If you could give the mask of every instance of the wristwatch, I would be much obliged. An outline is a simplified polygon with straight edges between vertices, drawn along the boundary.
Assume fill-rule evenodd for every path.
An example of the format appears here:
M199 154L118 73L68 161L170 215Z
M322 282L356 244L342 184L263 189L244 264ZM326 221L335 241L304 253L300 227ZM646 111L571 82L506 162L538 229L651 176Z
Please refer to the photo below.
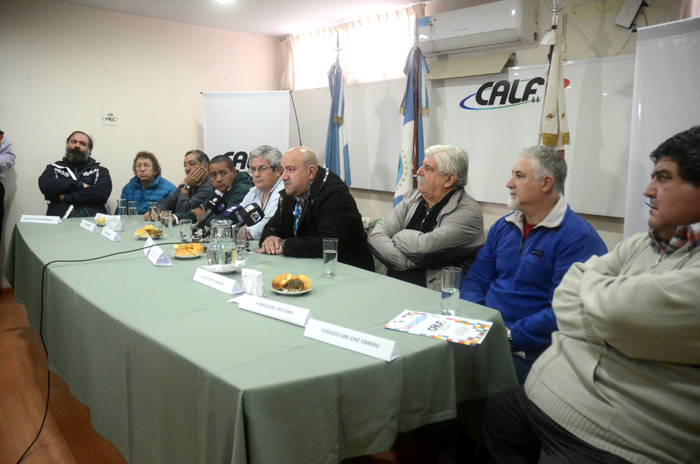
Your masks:
M186 189L187 191L191 191L191 186L189 184L185 183L183 185L182 183L182 188Z
M511 330L510 328L506 327L507 336L511 349L513 346L513 342Z
M282 239L284 240L281 240L280 245L280 247L283 251L284 249L284 247L286 239Z

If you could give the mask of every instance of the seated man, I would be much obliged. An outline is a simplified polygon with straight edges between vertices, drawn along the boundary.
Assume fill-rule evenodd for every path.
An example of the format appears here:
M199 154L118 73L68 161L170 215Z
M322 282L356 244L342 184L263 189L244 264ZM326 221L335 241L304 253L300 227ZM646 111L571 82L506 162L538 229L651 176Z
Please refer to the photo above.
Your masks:
M62 160L48 166L39 178L39 187L45 198L49 203L46 215L51 216L59 216L63 218L76 217L91 217L98 213L107 214L106 204L111 193L112 185L109 171L94 160L91 156L93 141L88 135L80 131L75 131L67 138L66 153Z
M135 175L122 189L121 198L128 201L136 201L138 204L138 214L145 214L148 210L148 202L157 202L168 196L175 188L173 184L161 176L161 168L157 159L154 154L146 151L141 151L136 154L132 165L132 169Z
M484 243L483 218L479 204L465 192L468 174L468 155L457 147L437 145L426 149L423 166L418 170L418 188L406 196L373 230L368 240L371 251L384 266L385 274L395 278L440 291L441 287L441 268L448 266L460 266L467 271Z
M340 178L329 170L319 166L315 153L307 147L296 147L289 150L282 158L284 192L280 194L280 204L272 219L266 224L261 236L259 253L280 254L287 256L307 258L321 258L323 253L323 238L338 238L338 261L367 270L373 270L373 260L368 247L361 216L348 188Z
M532 364L551 343L551 334L557 327L551 304L553 292L571 265L586 260L593 255L601 255L607 252L606 246L592 226L572 211L562 195L567 169L565 160L551 147L535 146L523 150L515 164L511 178L505 186L511 191L507 206L515 212L498 220L490 230L486 242L462 283L461 298L499 310L509 331L515 367L519 382L523 383Z
M210 199L214 189L208 174L209 170L209 158L205 153L199 150L192 150L186 153L184 161L184 165L186 176L181 184L175 189L165 198L159 201L158 206L159 210L168 210L179 213L184 213L189 212L203 204Z
M281 163L282 153L276 148L267 145L263 145L251 151L249 157L250 172L255 185L251 188L240 204L245 207L255 202L262 208L265 216L259 223L247 228L247 238L259 240L264 227L274 214L278 206L280 193L285 187L280 179L281 173Z
M238 205L252 186L253 184L250 177L247 173L243 172L238 173L233 164L233 161L227 155L219 155L211 159L208 165L212 186L222 195L228 206ZM205 199L205 203L195 208L191 211L183 213L178 213L174 215L176 222L182 219L190 219L196 222L206 213L206 203L216 194L213 190L209 197ZM205 225L209 226L212 220L220 219L222 215L213 215L206 221Z
M610 253L572 266L555 292L553 306L559 329L553 336L552 344L534 365L525 384L497 395L487 402L484 429L486 443L496 463L556 462L615 463L683 463L700 462L700 403L698 391L700 384L700 256L697 245L700 238L700 125L669 138L650 154L654 167L651 181L644 193L650 200L649 232L637 234L620 244Z

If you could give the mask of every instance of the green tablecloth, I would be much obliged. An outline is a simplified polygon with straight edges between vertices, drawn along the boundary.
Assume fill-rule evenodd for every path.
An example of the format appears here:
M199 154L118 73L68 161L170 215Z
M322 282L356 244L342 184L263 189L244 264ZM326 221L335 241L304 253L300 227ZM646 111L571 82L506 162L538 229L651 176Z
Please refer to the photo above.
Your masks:
M191 280L198 266L206 264L205 259L173 260L171 267L155 267L139 251L88 262L51 264L45 274L43 330L49 353L49 367L66 381L75 397L91 408L92 425L132 463L336 463L344 458L389 450L397 433L456 416L456 406L459 401L486 397L517 384L500 313L462 300L462 307L470 317L495 323L481 346L465 346L384 329L385 324L404 309L439 312L440 294L380 275L340 264L335 279L321 278L322 261L250 254L245 266L262 271L268 298L308 308L316 319L396 341L402 356L389 363L303 337L303 328L239 309L229 296ZM21 223L14 228L4 274L15 290L16 300L26 306L31 327L39 331L42 266L53 260L87 259L144 246L132 235L137 226L129 223L119 243L80 228L78 220L66 220L60 225ZM309 275L314 287L307 295L292 297L273 294L268 287L273 277L284 272ZM168 239L159 243L168 254L173 248ZM230 276L240 282L240 272Z

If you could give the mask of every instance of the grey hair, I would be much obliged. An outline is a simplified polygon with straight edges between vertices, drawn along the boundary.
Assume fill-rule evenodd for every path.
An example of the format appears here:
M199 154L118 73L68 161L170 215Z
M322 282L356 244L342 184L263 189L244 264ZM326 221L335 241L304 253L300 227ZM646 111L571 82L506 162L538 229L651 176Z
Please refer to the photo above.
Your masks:
M273 170L277 170L281 166L281 162L282 154L280 150L274 147L267 145L262 145L250 151L248 163L248 167L250 167L251 163L254 158L261 157L265 159L269 164Z
M525 158L530 159L536 179L539 180L547 176L551 176L554 181L553 187L556 193L562 194L567 174L567 165L565 159L557 153L557 150L553 147L542 145L536 145L536 146L525 148L519 153L519 158Z
M424 157L433 156L436 162L440 174L445 175L453 173L457 176L454 185L457 190L463 188L467 185L468 177L468 171L469 161L467 153L463 149L448 145L436 145L425 149Z
M186 158L189 154L194 154L197 158L198 162L203 166L205 163L209 163L209 157L202 151L196 149L188 151L185 155Z

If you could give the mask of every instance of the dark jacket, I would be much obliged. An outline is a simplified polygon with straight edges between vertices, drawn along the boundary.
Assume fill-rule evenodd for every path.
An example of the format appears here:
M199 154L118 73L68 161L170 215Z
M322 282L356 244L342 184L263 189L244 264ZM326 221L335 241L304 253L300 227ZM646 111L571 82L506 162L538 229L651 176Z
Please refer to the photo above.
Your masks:
M248 173L239 171L232 185L223 195L225 201L228 207L240 204L243 199L253 185L252 179ZM195 214L191 211L180 213L179 211L176 215L178 220L185 219L190 219L194 222L197 222ZM210 226L211 221L221 219L221 215L214 215L208 219L205 225ZM213 190L204 203L205 207L208 202L214 197L216 190Z
M97 213L107 214L106 204L112 191L112 184L109 171L89 157L88 165L79 168L71 167L62 160L49 165L38 179L39 187L45 198L49 203L46 215L65 217L88 217L93 216ZM60 195L64 196L63 201L57 201ZM88 184L89 188L84 188L82 184Z
M276 236L285 239L283 254L290 257L321 258L323 254L323 238L338 238L338 261L367 270L374 270L374 264L367 242L367 238L357 206L347 187L337 175L320 166L303 205L296 238L293 233L294 218L293 213L297 200L281 191L280 204L274 216L264 228L260 240L260 244L269 236Z

